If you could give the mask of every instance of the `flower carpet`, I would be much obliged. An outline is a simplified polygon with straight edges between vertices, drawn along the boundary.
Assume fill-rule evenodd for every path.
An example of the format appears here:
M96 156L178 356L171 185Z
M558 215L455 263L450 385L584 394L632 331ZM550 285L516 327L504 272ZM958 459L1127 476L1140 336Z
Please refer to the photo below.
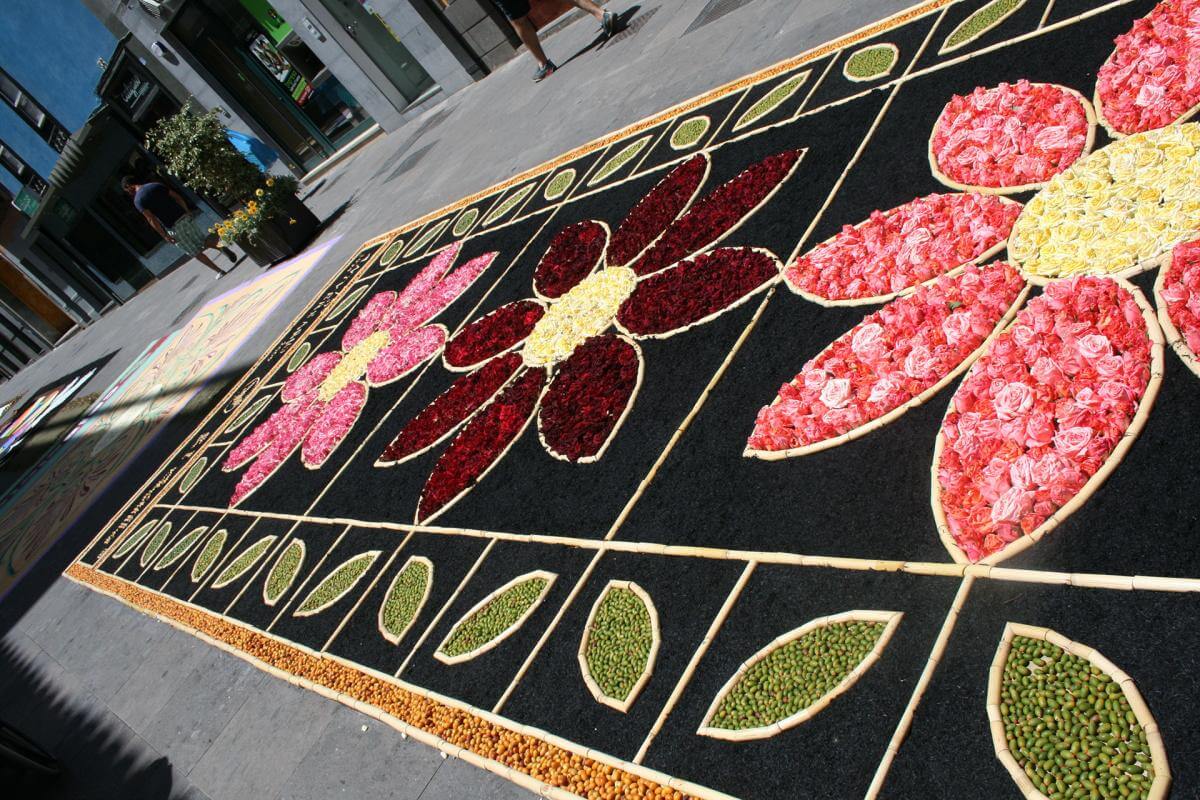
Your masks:
M363 244L301 316L228 391L69 568L69 576L546 797L876 797L1185 798L1200 784L1199 556L1193 542L1200 501L1193 476L1200 444L1200 122L1200 1L934 0L637 123Z

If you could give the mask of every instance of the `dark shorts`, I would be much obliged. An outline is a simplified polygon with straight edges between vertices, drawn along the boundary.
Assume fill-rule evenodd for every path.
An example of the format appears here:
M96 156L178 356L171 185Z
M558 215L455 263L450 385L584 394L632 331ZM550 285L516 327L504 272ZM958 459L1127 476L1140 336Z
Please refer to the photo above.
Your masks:
M530 3L526 0L491 0L501 11L507 19L512 20L520 19L528 15L530 11Z

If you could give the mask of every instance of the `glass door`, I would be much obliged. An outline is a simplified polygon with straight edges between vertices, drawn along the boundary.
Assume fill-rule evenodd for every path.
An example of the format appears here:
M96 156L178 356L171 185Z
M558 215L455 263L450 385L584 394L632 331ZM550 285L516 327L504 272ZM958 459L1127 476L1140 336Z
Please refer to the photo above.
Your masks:
M405 104L413 102L434 86L434 82L373 7L370 0L320 0L344 32L349 35L403 97Z

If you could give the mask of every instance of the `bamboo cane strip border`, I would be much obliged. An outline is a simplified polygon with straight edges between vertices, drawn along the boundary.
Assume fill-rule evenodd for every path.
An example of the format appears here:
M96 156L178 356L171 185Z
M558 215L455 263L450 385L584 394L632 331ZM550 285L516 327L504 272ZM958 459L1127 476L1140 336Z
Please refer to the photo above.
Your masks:
M873 45L868 45L855 51L848 56L843 64L843 76L849 81L861 83L871 82L886 77L891 74L899 60L900 52L898 46L892 43L880 43ZM848 71L850 62L857 53L876 48L889 49L892 54L892 62L884 71L868 76L855 76Z
M673 797L672 790L702 800L736 800L731 796L618 758L581 747L562 738L416 687L330 654L320 654L302 646L253 629L241 622L195 608L184 602L129 583L82 564L72 564L64 573L68 578L198 638L245 661L268 674L351 707L443 752L444 756L455 756L549 797L582 797L570 791L571 786L586 787L588 779L618 781L623 786L636 786L659 797ZM461 721L489 727L488 733L522 737L537 753L520 761L520 753L497 753L493 739L487 735L471 737L463 731ZM557 755L576 768L574 773L548 771L545 762Z
M585 684L596 701L626 714L652 675L661 642L661 631L657 610L650 596L644 589L634 582L613 579L609 581L599 594L588 616L577 652L577 658ZM602 603L613 589L625 589L632 592L640 599L647 611L651 622L652 643L645 663L639 678L623 700L611 697L605 693L593 676L586 655L596 616Z
M774 639L743 662L717 693L705 714L696 734L729 741L745 741L769 738L799 725L820 713L837 697L847 691L878 661L903 617L902 612L870 610L853 610L814 619ZM869 653L834 687L808 706L769 725L745 729L728 729L712 727L711 723L725 697L738 686L746 672L778 649L819 629L844 622L884 622L885 627Z
M1164 334L1165 339L1186 367L1200 378L1200 360L1188 345L1184 336L1171 319L1168 310L1168 305L1163 296L1166 277L1170 267L1169 261L1161 267L1154 285L1154 291L1158 322Z
M401 640L411 629L418 619L431 593L435 574L434 565L431 560L423 556L410 556L397 572L383 596L377 615L377 627L383 638L397 646ZM387 599L405 572L416 563L424 564L428 570L428 574L424 590L411 618L399 633L392 633L387 630L384 620L384 610Z
M557 574L542 570L535 570L516 576L487 595L464 613L435 649L433 657L445 665L452 665L469 661L493 649L518 631L543 602L557 579ZM475 615L510 589L522 583L540 578L546 582L536 599L523 611L521 615L500 634L474 649L455 656L447 655L443 650L457 631L465 624L471 621Z
M829 449L862 437L891 423L913 408L923 405L939 393L978 359L991 345L994 340L1012 321L1026 300L1030 288L1027 283L985 340L957 366L932 386L885 414L838 436L800 447L776 451L769 451L746 447L742 456L771 461L802 456ZM771 406L781 401L778 393ZM821 351L823 353L835 344L836 340Z
M1027 0L1020 0L1012 9L970 37L948 48L946 43L968 22L976 15L988 7L991 3L982 6L962 20L945 38L936 55L944 55L955 51L967 46L1001 25L1011 16L1023 7ZM1041 20L1044 24L1045 17Z
M392 677L398 678L407 667L418 651L462 593L482 565L495 544L495 540L490 540L482 549L470 568L460 580L457 586L432 619L425 627L424 631L411 648L403 661Z
M1167 796L1171 780L1165 749L1157 723L1132 679L1111 661L1094 649L1071 640L1051 629L1008 621L989 671L986 708L993 746L997 757L1005 767L1027 800L1047 800L1046 796L1036 788L1012 753L1008 745L1000 711L1002 701L1003 673L1015 636L1046 641L1064 651L1089 662L1119 685L1139 723L1147 735L1155 776L1148 794L1149 800L1162 800Z
M633 764L641 764L645 758L650 746L661 730L666 719L672 712L689 683L702 659L729 615L757 566L757 562L751 561L746 564L739 578L710 624L705 636L690 658L688 664L633 760Z
M1048 0L1047 5L1039 22L1038 27L1039 29L1045 26L1053 10L1055 4L1055 0Z
M869 787L864 800L875 800L879 796L896 755L910 731L917 709L923 699L936 669L944 655L959 615L962 611L975 579L969 575L963 578L949 609L923 669Z
M372 567L382 553L382 550L370 550L350 557L331 569L325 576L304 598L298 605L297 609L291 616L300 617L312 616L325 610L338 602L354 590L362 576ZM366 561L367 565L363 568L363 572L349 584L350 585L323 603L311 609L302 608L324 584L326 580L334 576L342 569L357 561Z
M941 119L940 114L930 132L927 145L927 154L932 176L944 185L959 191L1001 196L1042 189L1047 185L1048 181L1037 182L1013 186L994 187L961 183L948 176L941 168L934 150L934 138L937 128L937 122ZM1061 90L1075 97L1085 111L1087 122L1087 132L1083 148L1073 164L1081 161L1091 153L1094 146L1097 124L1096 112L1091 102L1079 92L1067 86L1053 83L1038 82L1031 85L1036 86L1047 86Z
M331 646L370 595L378 583L383 577L410 540L413 534L409 533L396 547L379 571L360 594L358 598L344 615L338 625L325 641L319 651L323 653ZM426 597L429 592L426 588ZM424 599L421 602L423 606Z
M1110 278L1133 297L1141 312L1151 346L1150 377L1133 419L1105 461L1072 498L1037 528L976 563L986 565L995 565L1015 556L1040 540L1083 505L1100 487L1121 462L1146 423L1160 388L1164 372L1164 340L1154 310L1140 290L1124 278ZM930 503L939 539L955 562L970 563L949 530L949 525L942 507L940 485L938 474L945 438L939 425L930 471ZM943 422L954 407L952 399L943 417Z

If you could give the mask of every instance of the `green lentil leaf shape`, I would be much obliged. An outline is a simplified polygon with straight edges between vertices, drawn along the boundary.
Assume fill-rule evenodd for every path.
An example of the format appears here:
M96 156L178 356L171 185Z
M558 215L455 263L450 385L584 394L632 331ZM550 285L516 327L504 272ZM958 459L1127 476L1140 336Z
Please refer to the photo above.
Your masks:
M781 82L743 113L734 125L732 130L737 131L754 123L774 110L791 97L807 82L810 72L806 70Z
M964 20L947 36L939 50L939 54L945 54L961 48L999 25L1024 4L1025 0L994 0L973 13Z
M477 208L471 208L462 213L456 221L452 230L453 236L460 237L466 234L474 224L480 214Z
M517 628L528 616L544 595L550 584L548 577L536 576L519 581L501 592L458 622L438 651L445 656L453 658L481 651L507 633Z
M263 597L267 605L274 605L292 585L303 563L305 556L305 545L302 539L293 539L285 548L269 572L264 584Z
M847 60L844 70L846 75L854 79L865 81L885 76L893 69L898 57L898 52L894 46L886 44L878 44L862 48L853 53Z
M263 410L272 398L268 395L260 398L256 400L235 418L226 429L226 433L233 432L242 427Z
M650 142L651 136L645 136L627 145L606 161L594 175L586 182L589 187L600 183L608 178L636 157L646 146Z
M379 613L379 626L384 637L393 644L397 644L415 620L426 598L432 582L432 564L426 560L413 558L396 575L381 605Z
M708 130L710 126L710 118L705 115L698 115L687 119L680 123L673 132L670 138L670 146L677 151L689 148L698 143Z
M295 616L308 616L319 612L334 604L352 590L381 553L377 550L363 553L343 563L321 581L305 598L294 612Z
M228 536L227 530L220 529L210 537L200 552L191 569L191 580L196 583L201 580L216 561L223 549Z
M179 487L180 494L186 494L194 487L200 478L208 462L208 458L205 455L195 462L186 472L180 482Z
M165 551L152 568L157 571L165 569L173 565L186 555L186 554L204 534L207 530L207 526L199 526L186 534Z
M352 291L343 297L333 308L325 318L324 322L331 322L336 320L359 302L368 290L370 286L364 285Z
M212 584L213 588L220 588L231 583L241 577L251 569L266 552L278 537L274 535L269 535L261 538L249 546L222 570Z
M648 669L655 644L652 614L642 596L630 588L613 585L604 595L597 606L589 628L584 655L588 672L604 696L619 701L625 701Z
M577 174L575 168L566 168L553 176L547 184L543 192L545 199L551 201L556 200L564 195L574 182Z
M143 543L148 536L152 533L158 524L158 519L153 519L144 523L124 540L112 553L112 558L122 558L127 555Z
M487 226L497 222L511 211L527 197L534 188L534 183L527 183L512 193L489 213L483 220L482 225Z
M303 342L295 351L289 360L286 366L287 372L291 373L297 370L307 359L312 349L312 344L309 342Z
M140 566L145 567L151 563L172 531L173 526L170 521L164 521L158 528L148 542L139 559Z
M406 255L412 256L417 255L429 244L442 234L451 222L450 218L446 218L428 227L412 244L406 252Z
M1152 785L1170 780L1166 762L1156 763L1148 733L1121 684L1088 659L1041 638L1012 635L1000 682L1000 714L1008 750L1034 787L1045 796L1119 797L1146 800L1152 796ZM1077 786L1086 789L1082 795L1070 794Z
M384 267L390 266L398 260L404 248L405 240L398 238L391 242L380 256L380 265Z

